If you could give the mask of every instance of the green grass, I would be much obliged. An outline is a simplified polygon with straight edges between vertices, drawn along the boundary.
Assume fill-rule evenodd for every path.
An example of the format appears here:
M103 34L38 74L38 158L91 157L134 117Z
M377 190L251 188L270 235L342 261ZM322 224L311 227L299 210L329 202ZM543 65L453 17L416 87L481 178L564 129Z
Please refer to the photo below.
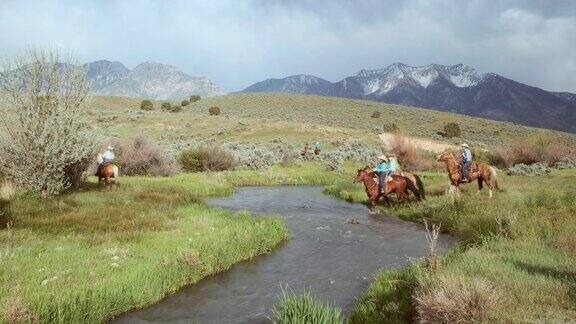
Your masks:
M230 185L216 184L206 176L186 175L173 178L123 178L121 186L110 190L91 188L43 201L32 195L20 195L11 202L3 219L12 221L13 229L0 231L0 321L12 322L30 318L46 322L100 322L130 309L149 305L185 285L193 283L208 275L228 269L233 264L267 252L280 242L288 238L288 229L280 218L258 217L245 213L232 214L226 211L209 208L199 201L201 196L229 194L234 188Z
M299 146L306 142L321 141L327 149L333 141L349 138L362 139L372 144L378 144L380 140L374 135L383 131L383 126L395 122L399 127L402 134L429 139L439 139L437 134L447 122L458 122L463 130L461 137L448 140L440 139L449 143L459 143L463 141L485 148L492 148L499 143L508 143L516 139L524 139L537 134L550 134L569 145L576 145L576 135L522 126L516 124L418 108L358 100L302 95L270 94L232 94L223 96L205 98L183 108L182 112L174 113L159 111L159 102L155 101L156 108L153 112L140 113L140 99L98 96L93 98L90 114L96 125L104 136L125 138L143 133L166 146L173 146L201 140L265 142L280 138ZM222 107L222 114L218 116L209 116L207 109L212 106ZM373 111L381 112L381 118L371 118Z
M440 314L458 313L454 306L449 306L446 300L459 298L454 290L464 291L469 290L479 295L487 294L486 300L497 298L498 302L473 309L477 320L512 322L559 322L576 318L576 253L576 238L573 234L576 230L576 187L574 170L556 171L549 177L501 177L500 182L503 190L496 193L492 200L485 194L475 195L475 184L465 189L461 201L452 202L445 196L442 189L448 185L446 175L424 174L430 194L425 202L394 206L389 212L406 220L420 222L425 219L432 223L441 223L443 230L456 236L462 244L442 260L440 269L427 271L417 267L397 272L386 271L379 276L366 294L362 297L352 318L352 322L384 322L388 319L414 319L418 310L422 316L436 312ZM361 202L366 200L362 187L340 182L326 188L326 192L350 201ZM438 307L433 309L415 301L418 296ZM475 282L479 280L490 289L482 291Z
M227 269L233 264L267 252L280 242L288 238L288 230L281 219L211 209L201 202L202 197L230 195L236 186L289 185L325 185L325 192L352 202L366 202L363 186L352 184L353 172L359 165L346 163L344 172L327 172L321 163L307 163L288 167L275 166L266 172L236 171L212 173L182 174L168 178L136 177L122 178L121 186L108 190L97 189L93 183L81 190L43 201L32 195L17 195L5 209L1 222L13 221L13 229L1 231L0 270L0 320L9 321L28 318L57 322L102 321L135 307L147 306L185 285L194 283L206 276ZM576 318L576 274L574 269L576 244L576 198L575 170L554 171L549 177L512 177L500 175L501 190L490 200L485 193L475 196L475 184L466 186L461 200L454 202L446 197L447 175L439 173L421 173L429 195L426 201L394 206L386 211L409 221L441 223L443 230L456 236L461 243L442 259L438 270L427 270L417 264L399 271L383 271L362 297L350 319L352 323L372 323L406 321L423 314L461 314L445 301L465 299L471 295L481 301L497 300L496 304L486 302L469 310L466 316L487 321L561 321ZM312 304L295 297L285 311L295 315L301 306ZM434 312L415 300L422 300L435 305Z
M274 310L275 316L274 322L280 324L340 324L344 322L339 308L328 305L315 299L307 292L298 296L291 292L284 291L280 301L280 306Z
M289 237L289 230L280 218L254 216L247 213L233 213L208 207L202 201L203 197L232 195L235 186L258 185L317 185L333 183L339 177L352 177L349 173L326 172L320 162L286 167L276 166L265 172L246 171L182 174L172 177L125 177L120 179L120 185L108 190L99 188L95 183L89 183L80 190L45 200L31 194L17 194L4 208L0 220L3 228L11 221L12 229L0 231L0 264L0 321L11 322L26 319L35 319L45 322L100 322L125 311L150 305L185 285L192 284L204 277L227 269L235 263L269 251L275 246Z

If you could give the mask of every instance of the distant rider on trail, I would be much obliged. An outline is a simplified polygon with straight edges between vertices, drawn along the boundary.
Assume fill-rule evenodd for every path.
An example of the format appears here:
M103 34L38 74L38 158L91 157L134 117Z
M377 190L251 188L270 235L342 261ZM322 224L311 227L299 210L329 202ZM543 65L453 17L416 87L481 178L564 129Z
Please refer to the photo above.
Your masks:
M99 176L101 170L104 166L113 162L115 158L114 148L112 146L108 146L106 151L98 157L98 169L96 175L97 176Z
M314 150L315 155L318 155L316 156L320 155L321 151L321 147L320 142L316 142Z
M461 171L462 175L462 182L468 182L469 180L469 173L470 167L472 163L472 154L468 144L464 143L460 146L463 148L462 159Z
M378 175L379 179L380 193L384 193L386 189L386 179L388 175L395 175L397 170L397 161L393 158L389 160L385 155L380 155L378 158L379 161L374 171Z

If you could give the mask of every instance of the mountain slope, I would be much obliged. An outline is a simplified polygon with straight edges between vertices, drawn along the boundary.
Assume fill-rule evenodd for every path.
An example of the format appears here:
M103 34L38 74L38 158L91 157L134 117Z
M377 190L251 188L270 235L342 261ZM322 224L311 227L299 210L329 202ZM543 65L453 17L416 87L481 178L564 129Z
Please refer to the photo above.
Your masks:
M279 92L286 93L309 94L324 94L331 84L329 81L310 75L301 75L303 74L286 77L282 79L268 79L257 83L243 90L242 92Z
M130 71L129 69L125 67L122 63L117 62L113 62L105 60L101 60L93 62L84 64L84 67L86 71L86 76L90 81L91 85L93 89L101 89L109 85L118 80L125 78Z
M225 93L222 89L207 78L203 77L193 77L179 70L175 66L152 62L146 62L139 65L121 77L101 87L94 87L95 94L158 99L169 99L178 100L186 98L193 94L195 94L205 97L217 95L221 95Z
M205 97L226 94L220 87L207 78L191 76L170 65L152 62L147 62L140 64L131 71L121 63L101 60L82 65L86 71L86 75L91 85L94 94L165 100L179 100L187 98L191 95L198 95Z
M557 93L549 92L514 81L493 73L481 73L472 68L461 64L450 66L434 64L417 67L410 66L400 63L395 63L385 68L377 70L362 70L355 74L340 81L332 83L323 83L321 87L306 88L308 92L299 92L291 90L299 86L283 87L273 87L271 83L262 82L248 88L241 92L270 92L301 93L370 100L396 104L423 107L432 109L519 123L527 125L576 132L576 95L569 93Z

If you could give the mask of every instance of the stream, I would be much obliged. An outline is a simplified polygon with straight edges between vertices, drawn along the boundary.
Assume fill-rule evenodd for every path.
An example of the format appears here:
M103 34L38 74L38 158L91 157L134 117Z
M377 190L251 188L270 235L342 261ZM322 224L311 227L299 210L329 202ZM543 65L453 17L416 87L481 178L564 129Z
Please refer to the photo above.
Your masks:
M206 200L209 205L234 211L245 210L260 214L273 214L282 216L292 231L292 238L268 254L234 265L230 270L206 278L167 297L158 303L147 308L128 312L115 319L116 323L166 322L175 323L271 323L273 309L286 286L296 294L306 290L319 299L341 308L344 316L348 316L353 310L359 296L367 289L379 270L400 268L408 264L412 258L423 258L428 250L423 226L384 214L371 214L366 206L359 204L351 204L323 194L321 187L243 187L236 190L235 194L229 197ZM447 250L453 241L450 236L440 235L437 248L442 252ZM359 224L347 223L352 219L357 220Z

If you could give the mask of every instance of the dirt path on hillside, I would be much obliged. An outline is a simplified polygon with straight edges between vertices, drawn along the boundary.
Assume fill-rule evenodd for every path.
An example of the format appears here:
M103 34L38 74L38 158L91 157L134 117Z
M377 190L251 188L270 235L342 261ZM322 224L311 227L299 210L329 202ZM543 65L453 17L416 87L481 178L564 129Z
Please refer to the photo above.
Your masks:
M457 146L450 144L445 143L438 141L402 135L402 137L419 149L430 151L437 154L441 153L449 149L457 148ZM390 147L389 143L390 143L393 137L397 134L389 133L383 133L378 136L384 144L388 147Z

